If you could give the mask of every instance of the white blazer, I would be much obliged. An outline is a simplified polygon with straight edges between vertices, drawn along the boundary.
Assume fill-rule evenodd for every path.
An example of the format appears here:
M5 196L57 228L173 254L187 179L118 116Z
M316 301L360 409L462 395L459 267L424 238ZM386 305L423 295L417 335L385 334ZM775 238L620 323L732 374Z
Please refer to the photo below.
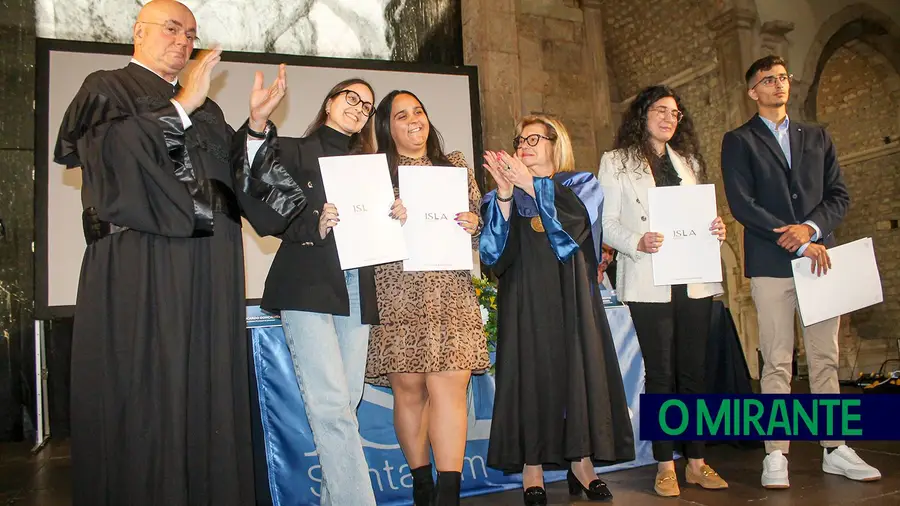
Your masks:
M619 252L617 267L617 297L624 302L671 302L671 290L670 286L654 286L651 256L636 249L643 234L649 231L648 188L655 187L655 181L646 162L628 161L624 171L622 164L624 154L621 149L604 153L601 160L598 177L604 192L602 222L604 242ZM681 185L696 185L699 166L695 160L688 161L666 144L667 151L674 167L682 180ZM687 285L688 297L695 299L724 294L722 283L700 283Z

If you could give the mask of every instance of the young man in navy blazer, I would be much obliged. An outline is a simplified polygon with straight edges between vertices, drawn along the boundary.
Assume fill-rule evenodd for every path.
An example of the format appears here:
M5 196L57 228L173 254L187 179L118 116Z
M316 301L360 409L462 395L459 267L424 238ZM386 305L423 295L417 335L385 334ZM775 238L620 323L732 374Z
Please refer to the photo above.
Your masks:
M752 296L758 312L759 344L764 362L760 380L762 393L789 394L794 338L794 315L797 299L792 277L792 260L800 256L811 258L814 272L824 276L831 266L827 248L835 245L834 232L846 215L850 199L843 181L833 141L823 127L795 122L787 116L786 107L792 79L782 58L772 55L753 62L746 74L748 94L757 103L758 113L742 126L724 135L721 159L726 194L733 216L744 226L745 276L751 279ZM839 317L803 328L804 343L809 367L810 390L817 394L839 394L838 369L839 362L838 343ZM841 441L823 441L823 472L863 481L877 480L882 476ZM785 488L789 486L787 457L788 441L767 441L761 481L765 488Z

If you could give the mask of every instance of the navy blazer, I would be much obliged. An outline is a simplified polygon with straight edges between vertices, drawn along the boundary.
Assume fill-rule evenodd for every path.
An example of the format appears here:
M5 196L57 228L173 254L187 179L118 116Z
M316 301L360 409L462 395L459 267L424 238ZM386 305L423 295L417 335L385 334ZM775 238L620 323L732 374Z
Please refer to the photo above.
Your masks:
M817 242L828 247L835 246L834 231L841 223L849 207L850 197L843 180L834 145L828 133L823 127L790 121L789 132L792 166L788 166L787 161L775 136L757 114L742 126L725 134L722 144L721 161L725 191L732 214L744 227L744 273L746 277L792 277L791 261L798 256L780 247L777 243L780 234L772 230L788 224L798 224L808 221L814 222L822 232Z

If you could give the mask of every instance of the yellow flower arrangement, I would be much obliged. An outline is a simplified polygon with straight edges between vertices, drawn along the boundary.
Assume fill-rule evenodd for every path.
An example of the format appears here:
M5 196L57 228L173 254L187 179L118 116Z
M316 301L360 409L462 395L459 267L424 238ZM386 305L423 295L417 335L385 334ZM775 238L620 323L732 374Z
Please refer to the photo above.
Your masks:
M497 308L496 304L497 288L496 284L485 277L473 278L473 283L477 299L479 303L487 345L490 352L496 351L497 335Z

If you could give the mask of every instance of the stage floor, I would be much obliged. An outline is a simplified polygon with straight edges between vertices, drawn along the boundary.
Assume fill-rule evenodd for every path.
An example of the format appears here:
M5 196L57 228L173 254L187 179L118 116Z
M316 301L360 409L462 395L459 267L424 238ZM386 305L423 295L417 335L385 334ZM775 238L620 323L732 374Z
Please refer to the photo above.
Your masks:
M900 441L885 442L860 442L852 445L863 459L880 470L883 476L881 481L870 483L853 482L842 477L827 475L821 471L822 450L816 443L800 442L792 444L789 459L791 488L783 491L769 491L760 487L761 462L764 455L762 449L747 450L725 445L709 447L707 460L731 486L727 491L707 491L684 484L682 464L678 464L678 474L682 489L681 497L674 499L657 497L652 489L655 465L606 474L602 476L616 497L611 504L631 506L655 505L734 506L749 504L763 504L767 506L817 506L821 505L900 506ZM31 506L70 506L71 470L68 441L52 441L36 456L31 455L29 443L0 443L0 505ZM523 504L521 489L462 500L464 506L510 506ZM571 501L564 482L548 485L548 493L551 505L581 505L596 504L586 500ZM795 391L805 391L803 383L795 381Z
M821 449L813 443L797 443L791 446L790 466L792 487L784 491L766 491L759 486L762 450L743 450L727 446L710 447L708 460L731 485L726 491L708 491L684 485L680 465L678 473L682 488L681 498L671 499L656 497L652 489L655 465L603 475L616 497L612 503L630 506L657 505L685 505L732 506L752 504L803 506L834 505L884 506L900 505L900 442L868 442L854 445L860 456L881 470L883 477L878 483L860 483L821 473ZM33 506L70 506L71 472L68 442L52 442L37 456L31 456L29 444L11 443L0 445L0 505ZM521 489L508 492L464 499L461 504L468 506L522 505ZM582 505L595 504L588 501L570 501L564 482L549 485L548 493L551 505Z

